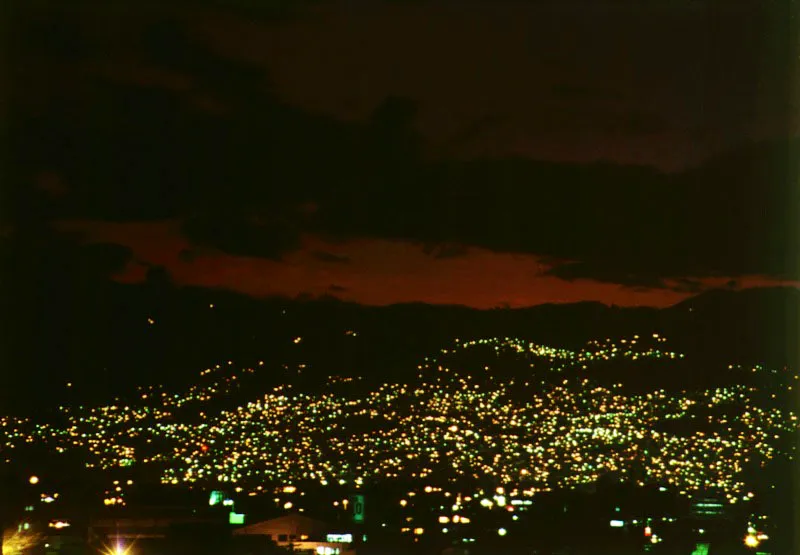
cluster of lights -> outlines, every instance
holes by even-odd
[[[487,509],[512,510],[516,506],[510,497],[581,486],[609,472],[636,484],[657,483],[688,496],[700,491],[720,492],[731,503],[751,501],[753,495],[744,481],[747,469],[759,469],[776,456],[793,456],[778,449],[779,437],[798,428],[796,415],[756,405],[758,388],[744,385],[675,394],[660,390],[635,395],[625,394],[621,385],[601,386],[572,372],[601,361],[662,359],[669,361],[684,357],[663,348],[664,337],[592,342],[577,353],[511,338],[496,338],[457,342],[419,364],[416,379],[406,384],[384,384],[363,395],[348,390],[351,378],[331,378],[336,387],[320,394],[295,393],[290,386],[281,386],[259,399],[228,410],[214,410],[211,404],[230,395],[254,369],[235,370],[232,362],[202,371],[199,382],[181,394],[170,394],[158,387],[142,389],[136,402],[118,402],[106,406],[61,408],[66,425],[58,426],[10,417],[0,418],[1,450],[7,453],[29,444],[47,445],[57,452],[83,451],[87,467],[114,471],[135,465],[158,469],[162,483],[206,487],[224,483],[251,496],[272,493],[264,484],[314,482],[321,486],[395,479],[425,482],[433,473],[453,483],[492,477],[509,487],[508,496],[501,490],[490,496],[473,495],[472,500]],[[511,357],[530,369],[529,378],[505,378],[488,363],[481,378],[449,368],[474,349],[488,350],[496,361]],[[296,506],[302,493],[290,484],[277,493],[276,504],[288,510]],[[105,505],[123,505],[126,483],[116,481],[105,493]],[[693,432],[670,432],[667,424],[689,423]],[[423,493],[442,493],[441,487],[427,486]],[[455,517],[448,514],[440,524],[456,523]]]

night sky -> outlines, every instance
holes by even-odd
[[[254,1],[146,3],[30,2],[17,2],[6,19],[7,54],[3,79],[6,173],[1,232],[8,290],[46,288],[91,277],[138,284],[159,271],[177,285],[219,288],[258,297],[335,298],[370,305],[417,302],[489,308],[591,300],[623,306],[669,306],[701,291],[800,283],[797,173],[799,56],[796,11],[790,1],[466,1]]]

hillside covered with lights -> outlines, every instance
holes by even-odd
[[[125,482],[131,476],[169,486],[206,490],[223,485],[255,498],[282,484],[305,484],[318,488],[347,484],[355,488],[397,479],[409,483],[431,483],[465,492],[478,484],[493,483],[528,495],[586,487],[604,478],[638,486],[659,485],[686,496],[714,494],[734,503],[748,503],[769,485],[763,478],[765,469],[795,456],[793,443],[798,423],[795,409],[786,404],[799,379],[788,370],[728,365],[729,382],[720,386],[682,389],[655,387],[645,392],[631,375],[661,372],[672,377],[686,371],[687,357],[670,350],[665,339],[657,334],[614,341],[593,341],[575,352],[511,338],[459,340],[420,361],[411,380],[376,384],[360,378],[330,377],[324,387],[303,388],[302,372],[289,382],[257,395],[263,363],[242,369],[230,361],[202,371],[193,385],[180,393],[155,386],[140,388],[135,397],[121,398],[100,406],[64,406],[47,418],[2,417],[2,455],[6,461],[33,460],[37,453],[52,453],[67,460],[80,460],[95,480],[105,504],[126,504]]]

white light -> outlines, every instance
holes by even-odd
[[[354,540],[352,534],[349,533],[345,534],[327,534],[326,538],[328,542],[333,543],[350,543]]]
[[[504,536],[507,534],[507,530],[504,528],[500,528],[497,532],[499,536]]]
[[[610,526],[616,528],[620,528],[624,526],[625,522],[621,520],[611,520],[610,522]]]

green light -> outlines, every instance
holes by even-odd
[[[224,498],[224,492],[216,490],[211,492],[209,499],[209,506],[214,506],[223,502]]]
[[[710,544],[706,543],[697,543],[695,548],[691,555],[708,555],[709,551]]]
[[[352,514],[353,518],[353,522],[358,523],[364,523],[364,495],[354,495],[352,499],[353,512]]]
[[[244,524],[245,520],[245,514],[235,513],[233,511],[229,513],[229,524],[234,525],[239,525]]]

